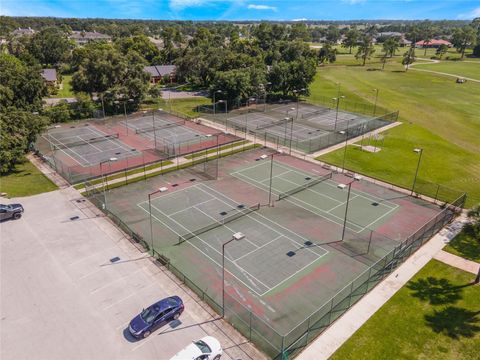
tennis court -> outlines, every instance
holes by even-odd
[[[321,247],[308,248],[309,241],[257,212],[259,205],[251,206],[240,204],[209,186],[203,183],[151,200],[152,217],[178,235],[181,246],[191,246],[209,261],[220,267],[222,263],[222,244],[231,239],[233,234],[240,232],[244,234],[246,238],[231,243],[226,250],[225,255],[226,262],[225,269],[258,296],[263,296],[320,259],[329,252]],[[137,205],[149,214],[148,202],[142,202]],[[297,250],[305,247],[304,251]]]
[[[332,180],[332,173],[321,175],[305,172],[279,162],[273,162],[272,191],[277,197],[278,201],[283,200],[293,204],[339,225],[343,225],[347,199],[347,188],[339,188],[339,184]],[[383,219],[393,215],[398,205],[370,194],[355,189],[350,192],[348,219],[345,226],[356,233],[372,228]],[[231,173],[231,175],[268,192],[270,180],[270,160],[266,159]]]
[[[66,129],[52,129],[41,136],[50,143],[53,151],[58,151],[69,157],[76,164],[85,167],[96,165],[113,158],[118,159],[139,155],[141,153],[135,149],[131,148],[118,139],[119,133],[107,134],[94,127],[88,125],[80,127],[73,127]]]
[[[206,137],[205,135],[190,128],[185,126],[185,120],[178,118],[172,119],[172,116],[166,117],[159,115],[148,116],[137,118],[130,120],[126,124],[129,128],[135,131],[135,133],[153,142],[156,140],[167,142],[173,144],[179,144]]]

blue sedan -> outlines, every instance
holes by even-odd
[[[184,305],[179,296],[173,296],[168,298],[161,300],[145,309],[141,313],[131,320],[129,327],[129,332],[136,338],[146,338],[156,329],[171,321],[179,318],[184,309]]]

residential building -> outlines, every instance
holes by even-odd
[[[446,40],[440,39],[431,39],[431,40],[427,42],[428,41],[422,40],[415,43],[415,47],[420,48],[437,48],[441,46],[441,45],[445,45],[449,47],[451,47],[453,46],[451,42]]]
[[[56,69],[42,69],[41,75],[44,79],[46,84],[49,86],[56,86],[57,84],[57,76]]]
[[[143,71],[147,72],[150,76],[150,82],[153,84],[161,83],[163,79],[167,76],[169,77],[169,81],[172,82],[175,80],[176,66],[174,65],[155,65],[151,66],[146,66]]]
[[[34,30],[29,27],[30,28],[18,28],[11,32],[13,33],[11,33],[14,37],[27,36],[31,36],[35,34],[35,30]]]
[[[78,45],[83,45],[89,43],[87,42],[96,41],[102,41],[111,42],[112,38],[108,35],[96,32],[96,31],[92,32],[78,31],[73,31],[71,35],[70,34],[70,39],[74,40],[77,44]]]

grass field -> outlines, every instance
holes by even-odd
[[[75,97],[75,95],[73,92],[71,84],[71,80],[72,76],[70,75],[62,75],[62,80],[63,88],[58,90],[58,93],[51,97],[64,98],[68,98]]]
[[[194,97],[190,98],[186,98],[166,100],[162,99],[155,99],[155,101],[150,101],[143,106],[145,108],[153,106],[157,108],[162,108],[168,111],[172,110],[180,113],[194,117],[198,117],[198,113],[194,111],[198,105],[203,105],[212,103],[210,99],[205,97]]]
[[[29,196],[46,192],[52,191],[57,189],[57,186],[54,184],[37,169],[30,161],[26,160],[25,162],[16,166],[16,170],[9,174],[0,176],[0,192],[6,192],[8,197],[18,197]]]
[[[361,152],[353,148],[347,152],[347,168],[405,186],[412,181],[416,165],[415,154],[411,151],[415,147],[421,147],[425,149],[420,175],[421,179],[442,184],[469,194],[468,206],[480,201],[480,189],[478,185],[480,178],[480,122],[478,121],[480,112],[480,84],[471,82],[457,84],[451,78],[418,71],[404,72],[401,64],[389,63],[384,71],[367,71],[372,67],[346,66],[329,66],[320,68],[311,89],[311,94],[308,100],[314,102],[322,97],[333,97],[337,95],[337,82],[339,82],[342,95],[346,95],[346,100],[373,104],[375,95],[374,88],[379,89],[378,106],[400,111],[400,120],[406,124],[389,131],[385,144],[385,149],[375,154]],[[343,149],[320,157],[319,159],[339,165],[343,157]]]
[[[403,287],[352,336],[334,355],[331,359],[445,359],[458,360],[477,359],[480,352],[480,313],[478,303],[480,296],[480,286],[471,284],[474,275],[449,266],[433,259],[414,277]]]
[[[426,64],[419,64],[414,66],[415,69],[422,69],[426,70],[437,71],[452,74],[458,76],[468,77],[473,79],[480,80],[480,63],[476,62],[447,62],[443,61],[445,62]]]
[[[475,261],[480,263],[480,239],[474,237],[474,235],[467,232],[464,230],[454,238],[444,249],[446,251],[451,253],[462,257],[469,260]]]

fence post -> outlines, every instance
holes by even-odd
[[[249,340],[252,341],[252,313],[253,312],[249,311]]]

